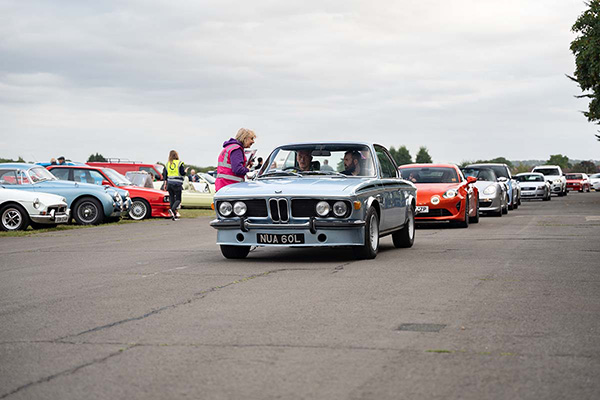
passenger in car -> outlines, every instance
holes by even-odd
[[[347,175],[357,176],[361,174],[361,163],[362,155],[357,151],[347,151],[344,156],[344,164],[345,170],[340,173]]]

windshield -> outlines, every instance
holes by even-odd
[[[537,175],[518,175],[515,177],[517,181],[522,182],[544,182],[544,180],[543,176]]]
[[[567,174],[566,177],[566,179],[570,180],[583,179],[583,176],[580,174]]]
[[[492,182],[496,181],[496,176],[492,169],[486,168],[478,169],[480,168],[464,168],[462,171],[465,177],[471,176],[476,178],[480,181],[492,181]]]
[[[556,175],[560,175],[560,173],[558,169],[554,168],[537,168],[533,171],[539,173],[540,173],[546,176],[549,175],[551,176]]]
[[[33,184],[34,183],[39,182],[47,180],[56,180],[57,178],[49,172],[49,171],[42,167],[35,167],[28,170],[28,173]]]
[[[131,181],[124,176],[114,170],[110,168],[103,168],[102,170],[107,177],[117,186],[129,186],[133,185]]]
[[[258,177],[287,176],[300,176],[311,175],[324,177],[329,175],[342,176],[375,176],[375,170],[372,155],[368,147],[364,145],[350,144],[310,144],[306,145],[292,145],[276,149],[270,156],[268,161],[264,164]]]
[[[598,174],[594,174],[589,177],[592,178],[597,179],[595,178],[600,178],[600,173]]]
[[[215,184],[216,181],[214,177],[207,173],[198,173],[198,175],[202,177],[204,179],[211,184]]]
[[[458,177],[456,172],[453,168],[439,167],[417,167],[413,168],[401,168],[400,171],[403,179],[405,179],[415,183],[454,183],[458,182]]]

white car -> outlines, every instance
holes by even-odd
[[[6,189],[0,186],[0,229],[4,231],[9,231],[24,230],[30,225],[34,228],[53,227],[60,223],[67,223],[69,219],[69,215],[70,211],[67,205],[66,199],[60,196],[46,193],[23,191],[22,190]]]
[[[600,173],[589,175],[590,187],[596,191],[600,191]]]
[[[546,181],[545,176],[540,173],[520,173],[514,177],[518,181],[521,188],[521,194],[523,199],[533,199],[538,198],[547,201],[551,200],[551,187],[550,182]]]
[[[544,175],[545,179],[550,183],[551,187],[551,192],[560,196],[566,196],[568,192],[567,189],[567,182],[566,178],[563,173],[561,167],[557,165],[543,165],[541,166],[537,166],[533,168],[532,172],[540,173]]]

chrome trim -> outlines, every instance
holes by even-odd
[[[248,220],[236,218],[237,219],[222,220],[216,219],[210,222],[210,226],[216,229],[240,229],[242,224],[246,230],[253,229],[288,229],[292,228],[309,229],[311,228],[311,220],[304,223],[286,224],[254,223],[248,221]],[[335,229],[346,228],[360,228],[365,226],[365,221],[360,220],[340,221],[335,220],[331,221],[322,221],[314,220],[314,224],[315,228]]]

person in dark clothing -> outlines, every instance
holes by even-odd
[[[169,212],[173,220],[178,220],[180,216],[177,210],[181,203],[181,197],[184,178],[187,173],[187,169],[182,161],[179,160],[178,154],[175,150],[171,150],[169,154],[169,158],[163,171],[163,178],[167,184],[167,189],[169,193],[170,205]]]

